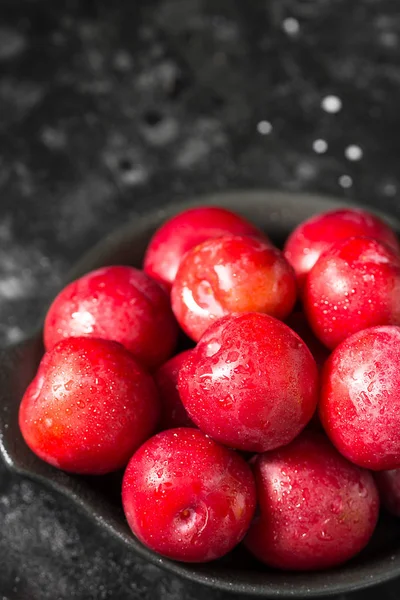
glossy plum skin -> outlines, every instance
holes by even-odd
[[[201,430],[217,441],[230,447],[249,452],[261,452],[274,449],[293,440],[310,420],[316,408],[318,389],[318,370],[312,355],[301,339],[286,325],[270,316],[258,313],[248,313],[242,315],[225,317],[209,328],[180,370],[178,387],[182,401],[190,417]]]
[[[304,284],[306,275],[316,263],[320,256],[333,245],[348,238],[363,236],[373,238],[388,245],[396,252],[400,253],[400,246],[396,235],[392,229],[378,217],[366,211],[355,209],[339,209],[314,216],[300,224],[291,234],[287,240],[284,249],[284,255],[296,272],[300,287]]]
[[[281,253],[267,242],[247,236],[225,236],[220,238],[208,240],[194,248],[186,254],[181,263],[171,291],[171,299],[173,311],[182,328],[193,340],[198,341],[207,328],[218,319],[228,314],[251,312],[263,312],[280,319],[286,318],[292,310],[296,301],[297,287],[294,272]]]
[[[314,358],[319,369],[321,370],[330,353],[326,347],[318,340],[310,327],[306,318],[303,312],[297,311],[291,314],[285,322],[291,329],[293,329],[306,344]]]
[[[109,266],[91,272],[66,286],[57,296],[50,307],[45,320],[44,329],[45,348],[49,350],[62,339],[70,337],[83,336],[106,339],[119,342],[129,350],[142,365],[149,369],[156,368],[171,356],[175,347],[178,331],[177,325],[171,310],[168,296],[158,284],[140,270],[127,266]]]
[[[25,441],[34,453],[50,464],[66,471],[82,474],[100,475],[116,470],[125,466],[135,450],[154,432],[159,417],[160,409],[157,389],[151,377],[138,364],[129,352],[119,344],[111,341],[85,338],[71,338],[60,342],[43,357],[36,376],[24,394],[19,410],[19,425]]]
[[[188,428],[179,428],[162,432],[147,441],[134,455],[128,465],[123,480],[122,497],[125,514],[133,533],[149,548],[172,559],[187,562],[206,562],[221,557],[234,548],[243,538],[250,525],[256,505],[255,483],[250,467],[238,454],[216,443],[197,430]]]
[[[178,377],[181,366],[190,355],[192,350],[187,350],[178,354],[170,359],[155,372],[154,378],[159,391],[161,406],[161,411],[160,430],[182,427],[195,427],[194,423],[190,419],[183,405],[179,395],[178,386]]]
[[[308,275],[304,289],[304,309],[308,320],[315,334],[331,350],[353,333],[377,325],[400,325],[400,257],[394,254],[388,247],[368,238],[351,238],[334,246],[323,255]]]
[[[400,466],[400,327],[383,326],[370,328],[357,333],[344,341],[331,355],[324,368],[319,408],[320,419],[326,432],[333,443],[344,456],[359,466],[374,470],[394,469]]]
[[[251,235],[267,240],[267,236],[242,217],[226,209],[218,207],[197,207],[182,212],[169,220],[158,229],[149,243],[144,260],[144,270],[149,276],[171,288],[183,256],[188,250],[209,239],[231,234],[236,235]]]
[[[259,455],[253,464],[256,483],[260,516],[255,519],[245,540],[246,547],[261,561],[272,567],[289,570],[319,570],[338,565],[350,559],[366,546],[376,526],[379,509],[379,496],[371,474],[346,461],[331,445],[321,433],[305,432],[289,445],[269,453]]]
[[[396,517],[400,517],[400,469],[391,469],[393,470],[382,471],[374,473],[374,478],[378,488],[382,505],[386,508],[386,510]]]

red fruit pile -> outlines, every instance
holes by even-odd
[[[144,271],[128,266],[109,266],[85,275],[62,290],[47,313],[44,329],[46,353],[20,404],[20,429],[27,444],[39,457],[54,466],[73,473],[99,475],[126,467],[122,488],[123,507],[132,532],[152,550],[175,560],[201,563],[222,557],[241,542],[260,561],[275,568],[297,570],[323,569],[345,562],[367,546],[377,522],[380,502],[391,513],[400,517],[400,246],[395,233],[377,217],[362,210],[346,209],[318,215],[303,223],[289,236],[282,254],[261,231],[238,215],[214,206],[186,210],[165,223],[154,235],[145,254]],[[179,327],[197,344],[191,350],[176,349]],[[243,452],[253,456],[248,463]]]

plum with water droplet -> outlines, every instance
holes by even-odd
[[[65,338],[80,336],[112,340],[120,343],[128,349],[142,365],[149,369],[157,368],[172,355],[177,341],[178,328],[171,310],[169,298],[164,289],[142,271],[128,266],[108,266],[88,273],[65,287],[54,300],[47,313],[44,325],[44,340],[46,349],[50,350],[56,343]]]
[[[335,349],[327,361],[323,373],[319,412],[324,429],[338,450],[351,461],[360,466],[373,470],[394,469],[400,467],[400,328],[393,326],[382,326],[367,329],[357,333],[347,339]]]
[[[292,310],[296,301],[297,289],[294,272],[279,250],[267,242],[247,236],[226,236],[209,240],[197,246],[187,253],[181,263],[171,290],[171,300],[174,313],[181,327],[193,340],[198,341],[207,328],[214,322],[225,315],[249,312],[258,312],[265,313],[280,319],[286,318]]]
[[[243,451],[260,452],[273,449],[290,442],[298,435],[310,420],[316,408],[318,392],[318,370],[312,355],[300,337],[285,324],[267,315],[259,313],[248,313],[241,315],[224,317],[210,327],[182,366],[179,374],[178,387],[182,401],[191,419],[202,431],[221,443]]]
[[[171,287],[183,257],[187,251],[209,239],[231,234],[236,235],[250,235],[267,241],[267,236],[241,216],[229,210],[219,207],[208,206],[189,209],[182,212],[167,221],[156,231],[147,248],[144,261],[144,269],[146,273],[169,288]]]
[[[223,556],[235,547],[243,538],[247,531],[254,513],[256,502],[255,482],[250,468],[243,458],[233,451],[218,444],[197,430],[189,428],[178,428],[161,432],[147,441],[133,456],[127,467],[123,480],[122,499],[126,518],[134,534],[150,549],[172,559],[187,562],[207,562]]]
[[[377,325],[400,325],[400,256],[394,253],[389,247],[369,238],[355,237],[336,244],[322,255],[307,277],[303,296],[305,313],[313,331],[323,344],[332,349],[353,333]]]
[[[181,427],[195,427],[187,413],[181,401],[178,389],[178,377],[181,366],[190,355],[192,350],[187,350],[178,354],[170,359],[165,363],[155,372],[154,377],[156,383],[159,391],[161,404],[161,409],[160,430]]]
[[[244,542],[249,551],[261,561],[272,567],[289,570],[319,570],[335,566],[349,560],[366,546],[376,526],[379,509],[379,497],[372,475],[349,462],[336,451],[323,434],[312,432],[305,432],[290,444],[277,450],[259,455],[253,463],[260,514],[254,520]]]
[[[78,337],[60,341],[51,351],[44,355],[34,379],[24,394],[19,411],[19,425],[25,441],[34,453],[50,464],[66,471],[83,474],[98,475],[107,473],[124,467],[136,449],[155,431],[160,411],[158,393],[153,379],[121,344],[105,340]]]
[[[396,253],[400,253],[400,244],[394,231],[383,221],[375,215],[364,210],[356,209],[339,209],[316,215],[300,224],[291,234],[287,240],[284,249],[284,255],[294,269],[300,286],[302,289],[307,274],[316,263],[320,256],[333,245],[340,241],[353,237],[362,236],[373,238],[390,246]]]

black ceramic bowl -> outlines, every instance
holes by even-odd
[[[102,529],[128,546],[141,557],[175,574],[217,589],[267,598],[284,597],[311,597],[336,594],[364,588],[391,579],[400,574],[400,522],[383,515],[373,540],[365,551],[344,566],[324,572],[310,573],[297,573],[273,571],[251,559],[240,549],[220,561],[204,565],[180,564],[160,557],[144,547],[131,533],[124,518],[120,500],[120,476],[84,477],[69,475],[53,468],[38,459],[26,446],[20,434],[17,419],[19,402],[26,387],[33,377],[42,354],[41,333],[16,347],[1,352],[0,360],[0,447],[4,458],[9,467],[19,474],[33,478],[61,492],[80,508]],[[316,213],[347,204],[342,201],[307,195],[297,195],[259,191],[220,194],[199,198],[193,202],[171,206],[163,210],[153,211],[133,221],[101,242],[82,259],[70,275],[72,279],[102,265],[129,264],[140,268],[146,246],[152,232],[167,218],[190,205],[213,204],[228,207],[244,215],[266,231],[277,244],[281,244],[290,231],[301,221]],[[392,219],[387,220],[399,231],[399,224]]]

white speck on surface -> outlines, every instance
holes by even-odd
[[[349,145],[345,150],[345,155],[347,159],[353,161],[357,161],[361,159],[363,155],[363,152],[361,148],[357,145],[352,144],[354,145]]]
[[[270,122],[266,120],[261,120],[257,125],[257,131],[262,135],[267,135],[271,133],[273,128],[271,123]]]
[[[282,29],[289,35],[295,35],[299,33],[300,27],[298,20],[292,17],[287,17],[282,23]]]
[[[351,177],[349,175],[345,174],[339,177],[339,185],[343,188],[349,188],[353,185],[353,181]]]
[[[318,139],[314,140],[312,145],[313,149],[316,153],[321,154],[325,153],[328,149],[328,143],[323,139]]]
[[[340,98],[338,96],[332,95],[328,95],[323,98],[321,102],[321,108],[326,112],[333,114],[337,113],[341,110],[342,106],[342,102]]]

